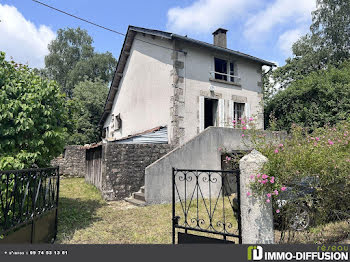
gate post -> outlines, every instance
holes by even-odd
[[[268,160],[268,159],[255,149],[251,153],[245,156],[239,161],[240,171],[240,185],[241,207],[242,235],[242,244],[274,244],[273,216],[271,203],[265,203],[262,199],[247,195],[247,192],[251,192],[250,187],[251,180],[249,176],[257,174]]]

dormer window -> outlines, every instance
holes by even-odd
[[[214,58],[214,78],[217,80],[221,80],[231,82],[237,82],[237,76],[235,76],[234,68],[235,68],[234,62],[218,58]]]

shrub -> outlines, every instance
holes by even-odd
[[[338,121],[349,120],[350,110],[350,61],[346,61],[338,68],[330,66],[327,70],[322,70],[311,73],[300,80],[293,83],[285,89],[279,91],[268,101],[264,110],[266,123],[265,126],[269,126],[269,120],[272,116],[276,118],[275,127],[280,130],[289,130],[292,124],[296,123],[301,126],[312,128],[322,127],[328,123],[335,125]]]
[[[62,152],[64,145],[65,129],[64,124],[67,119],[67,113],[65,107],[65,97],[60,93],[58,85],[54,82],[43,79],[26,66],[18,64],[13,61],[9,62],[5,60],[5,54],[0,51],[0,170],[9,169],[20,169],[32,167],[44,167],[49,166],[50,160]]]
[[[287,137],[282,141],[266,136],[266,133],[255,129],[251,121],[241,120],[241,126],[246,143],[252,148],[256,149],[269,159],[259,174],[251,174],[251,191],[246,194],[261,197],[263,201],[272,202],[276,219],[286,218],[288,213],[292,213],[304,203],[314,215],[314,223],[321,224],[339,218],[349,217],[350,189],[350,123],[344,120],[333,126],[326,125],[311,132],[307,129],[293,124]],[[280,196],[286,193],[286,189],[291,197],[287,205],[281,210]]]

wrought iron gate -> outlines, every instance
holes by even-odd
[[[241,233],[240,198],[239,170],[191,170],[177,169],[173,168],[172,175],[172,244],[199,243],[242,243]]]
[[[57,168],[28,169],[24,170],[0,171],[0,244],[27,243],[49,243],[55,240],[57,233],[57,217],[59,194],[59,169]]]

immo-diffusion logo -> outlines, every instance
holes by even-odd
[[[249,246],[247,252],[248,252],[247,256],[248,260],[261,260],[263,257],[263,248],[260,246]]]
[[[317,251],[292,251],[294,252],[288,251],[264,251],[261,246],[248,246],[247,253],[247,258],[250,262],[252,260],[257,261],[261,260],[268,261],[285,261],[283,260],[292,261],[290,260],[297,261],[309,261],[307,260],[315,261],[313,260],[320,261],[348,261],[349,259],[348,246],[335,245],[327,248],[322,246],[321,250],[317,249]],[[273,247],[270,248],[273,249]]]

